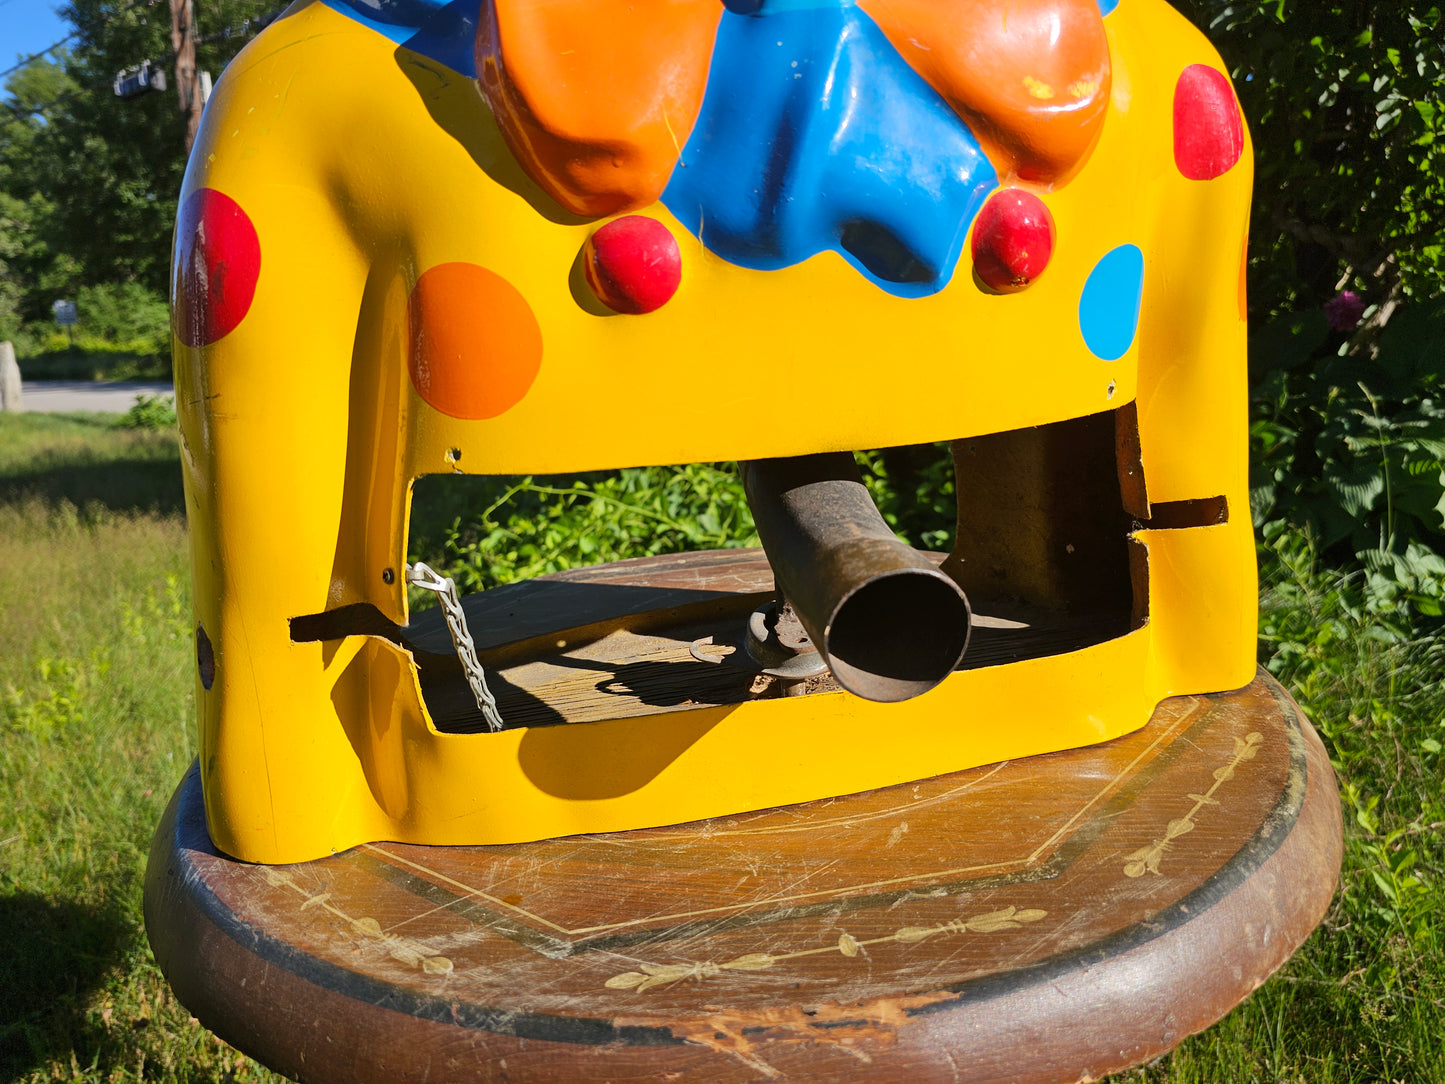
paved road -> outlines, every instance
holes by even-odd
[[[41,381],[27,381],[22,383],[22,406],[26,412],[75,412],[79,411],[113,413],[125,413],[134,405],[140,395],[173,394],[173,386],[167,382],[122,381],[114,382],[68,381],[57,380]]]

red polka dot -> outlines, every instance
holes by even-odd
[[[419,396],[434,408],[457,419],[479,420],[499,416],[522,400],[538,374],[542,356],[542,335],[537,319],[522,294],[506,280],[490,270],[468,263],[457,262],[434,266],[420,277],[410,296],[408,310],[410,335],[409,372]]]
[[[187,197],[180,209],[176,229],[176,250],[173,265],[172,312],[174,330],[181,342],[190,347],[200,347],[219,340],[237,327],[252,306],[259,275],[261,253],[257,233],[245,211],[230,197],[214,189],[200,188]]]
[[[972,252],[977,278],[992,290],[1003,293],[1016,292],[1027,287],[1043,273],[1050,260],[1056,236],[1055,224],[1046,205],[1034,193],[1011,187],[997,192],[985,203],[976,220],[972,241]]]
[[[1228,78],[1211,67],[1196,64],[1185,69],[1177,82],[1173,104],[1174,152],[1176,166],[1185,177],[1194,180],[1208,180],[1224,174],[1240,160],[1243,149],[1243,126],[1236,98]]]
[[[680,250],[675,238],[664,224],[646,216],[629,215],[607,223],[588,238],[585,248],[584,267],[588,283],[601,301],[616,312],[627,314],[644,314],[654,311],[671,299],[680,284],[681,274]]]

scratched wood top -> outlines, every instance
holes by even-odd
[[[308,1080],[595,1079],[1080,1079],[1153,1058],[1222,1016],[1286,959],[1325,913],[1340,865],[1339,804],[1327,757],[1286,694],[1265,675],[1235,694],[1167,700],[1143,730],[1104,745],[996,765],[858,795],[675,827],[484,848],[434,848],[380,843],[300,866],[254,867],[217,855],[206,834],[197,773],[184,780],[156,837],[146,889],[147,928],[158,960],[183,1002],[222,1037],[282,1071]]]

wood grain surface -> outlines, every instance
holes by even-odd
[[[265,867],[232,862],[210,846],[196,770],[181,783],[155,840],[146,884],[146,921],[155,956],[183,1003],[220,1036],[279,1071],[307,1081],[586,1080],[1073,1080],[1095,1078],[1154,1057],[1220,1018],[1284,962],[1325,914],[1340,867],[1340,813],[1334,778],[1321,744],[1286,693],[1264,674],[1238,693],[1169,699],[1142,731],[1100,746],[1015,761],[847,797],[675,827],[484,848],[434,848],[379,843],[304,865]]]
[[[630,559],[556,573],[468,595],[462,601],[467,622],[507,727],[534,727],[630,717],[782,696],[778,682],[738,667],[698,661],[689,651],[696,640],[710,639],[709,655],[720,658],[742,649],[747,614],[776,595],[772,570],[761,548],[738,548]],[[1130,630],[1127,613],[1088,611],[1065,613],[973,592],[970,646],[958,668],[964,670],[1068,652],[1122,635]],[[394,633],[412,649],[430,717],[440,731],[456,733],[478,732],[488,728],[460,669],[439,607],[417,613],[411,625]],[[807,683],[806,693],[839,692],[840,686],[827,673]],[[939,565],[948,555],[919,550],[920,556]]]

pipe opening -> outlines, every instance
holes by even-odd
[[[845,689],[869,700],[893,702],[909,699],[933,688],[959,664],[968,645],[971,615],[964,595],[952,581],[938,574],[902,571],[878,577],[855,590],[837,609],[827,632],[832,674]]]

